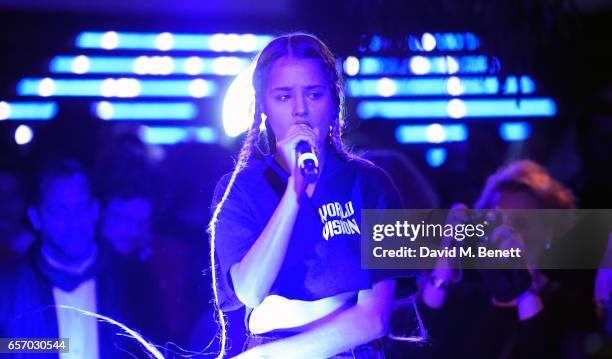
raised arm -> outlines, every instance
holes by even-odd
[[[231,267],[230,272],[236,295],[246,306],[253,308],[260,304],[268,293],[277,275],[284,260],[289,240],[296,218],[299,209],[298,196],[292,189],[294,180],[290,178],[287,188],[278,206],[261,234],[242,260]]]
[[[230,272],[236,295],[240,301],[249,307],[253,308],[260,304],[267,295],[278,274],[284,260],[288,244],[299,209],[300,198],[304,195],[305,190],[312,191],[315,186],[311,184],[306,190],[306,184],[300,171],[295,164],[296,160],[295,148],[297,143],[302,140],[315,144],[315,135],[312,129],[303,125],[294,125],[285,138],[277,142],[277,157],[281,164],[291,175],[288,180],[287,186],[278,206],[262,232],[242,260],[231,267]]]

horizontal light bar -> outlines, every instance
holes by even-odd
[[[362,119],[382,118],[391,119],[419,119],[442,118],[493,118],[516,117],[550,117],[556,115],[556,104],[551,98],[527,98],[518,100],[513,98],[505,98],[503,99],[477,99],[427,100],[417,100],[413,101],[405,100],[372,100],[360,102],[357,106],[357,114]]]
[[[473,77],[469,78],[452,76],[447,78],[415,78],[407,79],[403,78],[397,79],[384,78],[378,79],[349,79],[347,82],[347,95],[354,97],[370,97],[379,96],[383,97],[404,96],[445,96],[450,95],[454,96],[467,95],[494,95],[499,94],[500,86],[499,79],[493,76],[483,77]],[[532,79],[527,76],[521,76],[519,82],[515,76],[510,76],[506,80],[501,93],[505,95],[517,94],[518,90],[518,83],[520,82],[522,94],[531,94],[535,92],[535,85]]]
[[[0,101],[0,120],[50,120],[55,117],[58,111],[57,103],[53,102],[10,102]]]
[[[407,58],[380,57],[368,56],[360,58],[350,57],[345,60],[344,68],[345,73],[350,76],[359,75],[413,75],[446,74],[488,74],[498,72],[498,68],[495,61],[492,68],[486,55],[466,55],[464,56],[415,56]]]
[[[104,120],[192,120],[197,116],[198,112],[196,105],[190,102],[149,102],[145,103],[131,102],[117,102],[101,101],[92,103],[91,109],[92,113],[97,117]]]
[[[78,79],[24,78],[17,83],[17,93],[21,96],[38,96],[47,97],[54,96],[77,97],[114,97],[125,98],[148,97],[192,97],[197,98],[213,96],[217,90],[217,85],[212,81],[201,79],[180,80],[174,79],[162,79],[158,80],[146,79],[124,78],[90,79]]]
[[[448,124],[444,125],[438,124],[432,124],[428,125],[403,125],[396,127],[395,136],[398,143],[403,144],[433,143],[462,142],[468,140],[468,130],[465,124]]]
[[[480,46],[479,38],[475,34],[468,32],[464,33],[424,33],[420,36],[410,35],[408,38],[408,46],[411,51],[419,52],[423,51],[428,52],[436,50],[437,51],[472,51],[477,50]]]
[[[529,124],[525,122],[508,122],[506,123],[501,123],[499,129],[499,134],[502,139],[509,142],[514,141],[523,141],[529,138],[531,132],[531,128]]]
[[[480,42],[477,36],[471,32],[459,33],[426,33],[419,35],[410,35],[405,38],[406,43],[411,51],[418,52],[443,51],[474,51],[480,47]],[[370,42],[359,50],[364,51],[368,50],[373,52],[377,52],[388,48],[392,42],[379,35],[375,35],[370,38]]]
[[[77,48],[114,50],[118,49],[127,50],[192,51],[235,52],[251,53],[262,50],[272,39],[270,35],[237,34],[225,34],[221,33],[209,34],[190,34],[180,33],[118,32],[113,31],[103,32],[95,32],[87,31],[79,34],[76,39]]]
[[[218,142],[218,133],[214,128],[208,127],[166,127],[142,126],[139,130],[139,136],[142,141],[149,144],[153,144],[170,145],[182,142],[191,142],[214,143]]]
[[[50,72],[55,73],[96,74],[127,74],[150,75],[195,75],[206,74],[226,76],[234,76],[238,74],[249,65],[250,61],[245,58],[223,56],[219,57],[207,58],[195,56],[187,57],[153,56],[88,56],[84,55],[72,56],[61,55],[53,58],[50,63]]]

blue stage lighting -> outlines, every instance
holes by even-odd
[[[198,113],[196,105],[190,102],[148,102],[144,103],[132,102],[117,102],[102,101],[93,103],[91,109],[93,114],[99,118],[105,120],[191,120],[195,119]]]
[[[262,50],[272,39],[270,35],[243,34],[183,34],[173,33],[117,32],[112,31],[104,32],[97,32],[88,31],[78,34],[75,45],[79,48],[112,50],[119,49],[135,50],[180,51],[203,51],[226,52],[238,52],[251,53]]]
[[[384,58],[366,57],[362,57],[360,61],[360,66],[358,70],[358,74],[366,75],[375,74],[386,74],[382,71]]]
[[[426,155],[426,160],[429,166],[436,168],[442,166],[445,162],[447,158],[447,150],[444,148],[432,148],[427,150]]]
[[[31,128],[29,126],[25,125],[19,125],[16,130],[14,135],[14,139],[17,145],[25,145],[31,142],[33,138],[33,132]]]
[[[453,99],[449,101],[441,100],[373,100],[361,101],[357,106],[357,114],[363,119],[379,118],[396,119],[459,118],[494,118],[517,117],[553,117],[556,113],[556,104],[551,98],[527,98],[518,100],[513,98],[505,98],[503,99]]]
[[[235,76],[248,66],[250,61],[245,58],[223,56],[206,58],[202,57],[138,56],[71,56],[62,55],[52,58],[50,65],[50,72],[55,73],[98,74],[117,74],[158,75],[183,74],[192,75],[209,74],[225,76]]]
[[[381,96],[385,97],[396,96],[444,96],[449,94],[453,96],[468,95],[495,95],[499,93],[499,81],[497,77],[453,77],[447,78],[440,77],[418,78],[398,78],[394,79],[386,78],[377,79],[373,78],[363,79],[347,79],[347,92],[349,96],[356,97],[366,97]],[[516,86],[510,86],[502,93],[507,94],[516,94],[517,90]],[[523,94],[532,94],[536,88],[533,87],[525,87]],[[513,79],[516,85],[516,77],[508,78],[507,82],[512,82]],[[393,86],[393,92],[389,89]],[[380,90],[382,88],[390,91]]]
[[[255,65],[251,65],[240,74],[236,76],[228,88],[223,100],[222,115],[223,128],[226,135],[231,137],[235,137],[248,130],[252,125],[254,118],[254,114],[255,92],[252,85],[252,76]]]
[[[155,126],[142,126],[139,130],[139,136],[142,141],[148,144],[153,144],[170,145],[182,142],[191,142],[214,143],[218,142],[218,133],[214,128],[206,127],[185,127]]]
[[[193,97],[197,98],[213,96],[217,91],[217,85],[212,81],[201,79],[189,79],[185,80],[173,79],[163,79],[158,80],[148,79],[122,78],[92,79],[54,79],[24,78],[17,83],[17,93],[21,96],[47,96],[76,97],[115,97],[124,98],[147,97]]]
[[[509,122],[500,124],[499,130],[499,134],[501,138],[505,141],[523,141],[529,138],[531,132],[531,128],[529,124],[525,122]]]
[[[401,125],[396,128],[395,135],[397,142],[403,144],[426,143],[436,143],[459,142],[466,141],[468,138],[468,132],[467,127],[463,124],[448,124],[444,125],[438,124],[431,124],[429,125]]]
[[[55,117],[58,111],[58,105],[54,102],[10,102],[0,101],[0,121],[5,120],[50,120]]]
[[[411,51],[415,52],[424,51],[421,45],[420,40],[420,39],[413,35],[409,35],[407,39],[408,46],[410,50]]]
[[[410,63],[410,68],[412,73],[417,75],[421,75],[428,74],[431,72],[431,62],[429,58],[421,56],[415,56],[411,58]]]
[[[529,94],[534,92],[535,90],[535,84],[533,80],[528,76],[521,76],[520,79],[521,93],[525,94]]]
[[[465,50],[469,51],[473,51],[478,49],[480,47],[480,43],[479,39],[475,34],[471,33],[465,33],[465,40],[464,42],[465,46]]]
[[[383,43],[382,37],[378,35],[375,35],[371,37],[369,47],[370,51],[375,52],[377,52],[381,50],[382,48],[382,41]]]
[[[498,71],[495,67],[490,68],[487,56],[481,55],[466,55],[462,56],[415,56],[408,58],[400,58],[368,56],[359,59],[359,65],[356,72],[355,67],[351,67],[351,73],[345,65],[345,73],[351,76],[358,75],[413,75],[468,74],[489,74]]]
[[[360,65],[360,60],[356,57],[352,56],[348,56],[343,63],[344,71],[348,76],[354,76],[358,74],[359,73]]]
[[[421,44],[424,50],[428,52],[429,52],[433,51],[436,47],[437,42],[434,36],[430,33],[424,33],[421,38]]]
[[[528,76],[521,76],[518,78],[515,76],[508,76],[504,84],[503,91],[504,94],[518,94],[518,87],[520,83],[520,85],[522,94],[531,94],[535,92],[536,87],[534,82],[532,78]]]
[[[413,35],[408,36],[407,40],[408,48],[414,52],[428,52],[434,50],[451,52],[456,51],[472,51],[476,50],[481,46],[478,38],[475,34],[467,32],[469,33],[425,33],[420,37]]]

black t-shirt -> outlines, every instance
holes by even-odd
[[[371,288],[374,283],[392,276],[391,271],[362,270],[360,257],[361,209],[401,208],[401,200],[398,192],[388,175],[380,168],[361,160],[345,160],[328,148],[326,162],[312,197],[303,196],[283,264],[269,293],[297,300],[315,300],[347,292]],[[238,173],[220,210],[215,225],[214,238],[215,254],[218,260],[218,281],[217,286],[221,309],[232,310],[243,306],[234,293],[229,272],[231,266],[243,258],[263,230],[277,207],[286,188],[288,175],[274,160],[274,156],[257,153],[250,159],[248,166]],[[231,179],[231,173],[221,178],[216,187],[212,207],[213,211],[221,200]]]

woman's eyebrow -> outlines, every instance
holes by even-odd
[[[315,84],[313,85],[309,85],[304,87],[309,90],[314,89],[324,88],[327,86],[323,84]]]
[[[276,87],[271,89],[271,91],[291,91],[292,87],[279,86],[281,87]]]
[[[294,87],[286,86],[278,86],[280,87],[275,87],[269,90],[272,92],[287,92],[291,91]],[[323,84],[312,84],[314,85],[309,85],[303,87],[307,90],[322,89],[323,89],[327,86]]]

